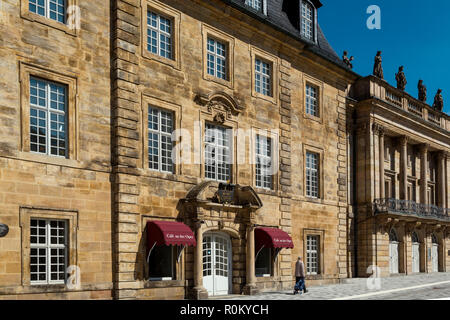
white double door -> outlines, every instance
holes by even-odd
[[[390,269],[390,273],[393,274],[398,274],[399,272],[399,265],[398,244],[400,243],[396,242],[390,242],[389,245]]]
[[[231,283],[232,274],[231,269],[231,243],[230,239],[226,234],[218,233],[206,233],[203,237],[203,285],[210,296],[225,295],[229,294]]]
[[[420,271],[420,243],[413,243],[412,246],[412,272],[415,273],[419,273]]]
[[[432,268],[432,272],[439,272],[438,267],[438,244],[433,243],[431,248],[431,252]]]

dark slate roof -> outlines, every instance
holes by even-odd
[[[350,70],[333,49],[327,40],[319,25],[317,23],[317,44],[301,36],[299,28],[299,0],[267,0],[267,15],[265,15],[261,12],[257,12],[245,4],[245,0],[221,0],[224,2],[251,16],[296,39],[307,44],[306,49],[345,69]],[[310,0],[319,9],[322,5],[320,0]]]

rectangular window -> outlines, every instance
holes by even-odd
[[[262,9],[262,0],[245,0],[245,4],[249,6],[258,11],[261,11]]]
[[[316,235],[308,235],[307,238],[307,247],[306,245],[307,252],[306,267],[306,271],[308,275],[315,275],[319,274],[319,267],[320,257],[319,253],[320,243],[320,237]]]
[[[149,168],[157,171],[173,173],[172,152],[173,145],[172,143],[173,121],[173,113],[171,112],[149,106],[148,109],[148,148]]]
[[[315,153],[306,152],[306,196],[313,198],[319,198],[319,155]]]
[[[271,275],[272,255],[272,249],[270,248],[263,248],[258,254],[258,255],[255,261],[255,272],[256,276],[261,277],[266,277]]]
[[[66,221],[62,220],[31,219],[30,224],[30,278],[31,284],[64,284],[67,276],[66,272],[67,266],[67,246],[68,244],[67,225]]]
[[[59,22],[64,24],[66,21],[65,15],[66,13],[66,5],[65,0],[29,0],[29,8],[30,12],[32,12]]]
[[[314,11],[311,5],[305,1],[301,1],[301,35],[310,40],[313,40],[314,20]]]
[[[171,280],[175,279],[175,265],[174,252],[175,248],[171,246],[155,246],[152,251],[149,258],[149,276],[150,280]]]
[[[306,113],[313,116],[318,117],[319,117],[318,98],[318,89],[315,87],[308,84],[306,86]]]
[[[262,188],[268,189],[272,189],[273,185],[272,172],[272,143],[271,139],[257,134],[256,139],[256,186]]]
[[[152,53],[168,59],[173,59],[172,48],[172,21],[158,14],[148,10],[147,15],[147,46],[148,50]]]
[[[264,95],[268,96],[272,96],[271,81],[271,65],[268,63],[256,57],[255,62],[255,91]]]
[[[67,97],[66,86],[32,77],[30,79],[30,151],[50,155],[65,157],[67,156],[67,120],[66,113]]]
[[[223,43],[212,38],[208,37],[207,42],[207,73],[212,76],[225,80],[227,79],[227,55],[226,44]]]
[[[230,129],[223,127],[207,123],[205,133],[205,178],[223,182],[229,182],[231,179],[231,138]]]

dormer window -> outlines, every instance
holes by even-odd
[[[301,16],[301,22],[300,26],[301,30],[301,35],[307,39],[312,40],[310,41],[315,41],[315,9],[312,4],[305,0],[301,0],[301,6],[300,10]]]
[[[246,5],[255,10],[261,13],[266,14],[266,1],[268,0],[245,0],[245,5]]]

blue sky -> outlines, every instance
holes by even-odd
[[[443,89],[444,111],[450,114],[450,1],[446,0],[421,1],[415,0],[345,0],[341,1],[333,0],[322,0],[323,7],[319,9],[319,22],[324,33],[330,43],[341,58],[344,49],[356,58],[353,62],[355,72],[363,76],[372,74],[374,57],[379,49],[383,52],[383,65],[385,80],[396,87],[395,74],[401,64],[405,67],[405,73],[408,81],[406,92],[417,98],[417,84],[419,79],[423,79],[427,88],[428,104],[432,105],[438,88]],[[381,30],[368,30],[366,22],[370,15],[365,12],[370,5],[378,5],[381,10]]]

